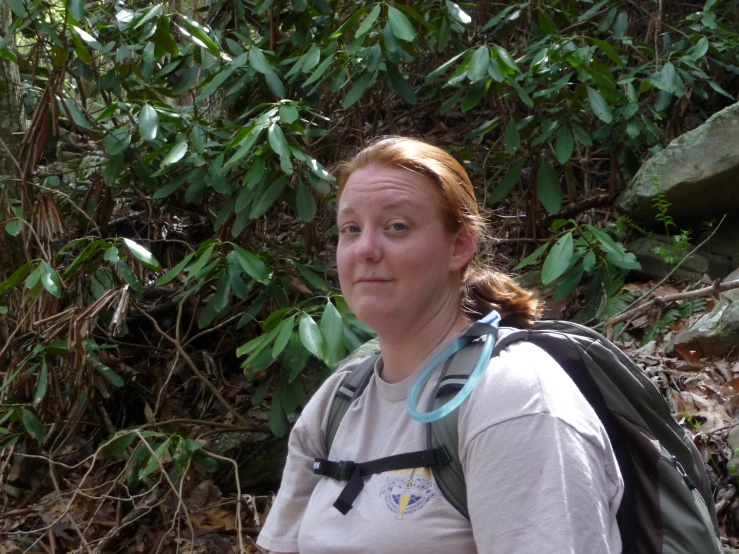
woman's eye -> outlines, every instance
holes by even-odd
[[[360,231],[359,227],[355,225],[348,225],[343,228],[343,232],[348,234],[359,233]]]
[[[403,231],[407,229],[407,227],[405,224],[401,223],[393,223],[392,226],[391,226],[394,231]]]

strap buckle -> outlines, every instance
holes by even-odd
[[[331,477],[338,480],[343,481],[348,481],[354,472],[356,468],[355,462],[351,461],[340,461],[335,463],[332,469],[332,473]]]
[[[440,469],[451,463],[453,461],[451,456],[445,445],[442,445],[435,449],[436,464],[436,468]]]

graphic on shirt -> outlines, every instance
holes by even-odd
[[[413,468],[388,472],[385,482],[380,491],[380,496],[384,497],[388,509],[396,515],[395,519],[401,520],[406,516],[417,512],[423,508],[431,498],[440,498],[441,494],[431,472],[428,468]]]

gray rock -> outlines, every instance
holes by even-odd
[[[338,367],[342,367],[348,363],[373,355],[380,352],[379,339],[375,338],[361,345],[348,356],[338,364]]]
[[[673,243],[670,238],[662,235],[654,235],[650,238],[641,237],[628,244],[627,249],[635,254],[641,266],[641,270],[632,272],[635,276],[648,279],[658,279],[665,276],[676,265],[664,262],[662,256],[653,250],[657,247],[670,247]],[[729,274],[734,266],[729,258],[712,254],[700,250],[688,258],[674,274],[675,278],[687,280],[699,280],[705,273],[715,279],[724,277]],[[692,249],[683,252],[675,253],[682,257],[686,256]]]
[[[713,310],[702,317],[688,329],[679,333],[671,340],[666,349],[667,355],[674,355],[675,347],[679,344],[683,344],[694,350],[699,350],[703,356],[712,356],[723,357],[735,352],[739,343],[739,288],[721,294]],[[728,276],[725,280],[730,281],[739,279],[739,268]]]
[[[718,220],[725,213],[731,214],[739,211],[739,134],[739,102],[715,114],[704,124],[672,141],[667,148],[645,162],[626,191],[618,199],[616,205],[621,212],[646,225],[655,223],[653,201],[660,190],[671,204],[668,212],[678,224],[685,226],[696,226],[707,220]]]

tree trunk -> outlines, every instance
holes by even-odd
[[[21,139],[26,125],[20,91],[20,77],[18,65],[4,58],[0,58],[0,140],[0,175],[7,176],[1,193],[0,222],[12,213],[9,201],[13,199],[21,200],[22,195],[21,171],[18,166]],[[23,250],[21,235],[14,238],[7,234],[2,228],[0,232],[0,282],[25,261]],[[6,36],[9,31],[12,19],[12,14],[7,1],[0,4],[0,34]],[[8,39],[8,49],[14,50],[14,37]]]

